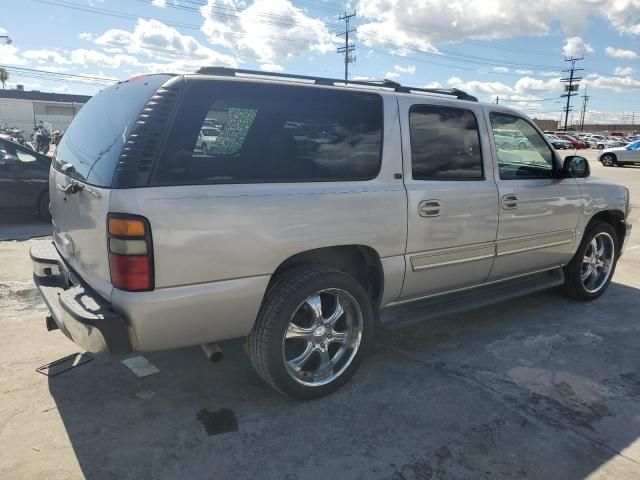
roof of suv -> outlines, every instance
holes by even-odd
[[[425,93],[439,96],[452,97],[462,100],[478,102],[477,98],[461,90],[454,88],[449,89],[439,88],[423,88],[404,86],[396,82],[386,79],[379,81],[370,81],[352,80],[336,79],[303,75],[266,72],[254,70],[235,69],[224,67],[203,67],[195,74],[202,75],[207,75],[219,77],[227,77],[246,78],[260,80],[280,81],[284,80],[290,82],[295,81],[302,82],[308,85],[359,88],[366,87],[401,93]]]

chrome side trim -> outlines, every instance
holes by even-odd
[[[506,282],[531,275],[533,275],[561,268],[564,266],[559,264],[551,267],[546,268],[512,276],[491,281],[468,286],[427,295],[401,300],[388,304],[381,308],[387,308],[399,305],[418,301],[441,296],[465,291],[498,283]]]
[[[475,261],[492,258],[495,256],[495,246],[493,242],[470,246],[456,247],[432,251],[415,255],[410,258],[413,271],[418,271],[433,268]]]
[[[545,234],[529,236],[523,238],[519,238],[503,240],[498,241],[496,245],[496,255],[501,256],[531,251],[553,247],[572,243],[574,241],[575,233],[573,230],[566,230],[564,231],[554,232],[550,234]]]

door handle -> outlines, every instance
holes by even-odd
[[[517,195],[513,194],[507,194],[502,197],[502,207],[505,209],[516,209],[518,205],[518,199]]]
[[[425,200],[420,202],[418,206],[419,215],[422,217],[436,217],[440,215],[442,210],[442,203],[438,200]]]

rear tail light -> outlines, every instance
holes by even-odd
[[[154,286],[153,257],[151,233],[149,222],[146,218],[140,216],[125,214],[109,214],[107,221],[109,258],[111,274],[111,281],[114,287],[128,291],[144,291],[153,290]]]

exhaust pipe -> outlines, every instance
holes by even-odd
[[[201,347],[205,355],[206,355],[210,362],[217,363],[221,361],[224,357],[224,353],[217,343],[209,343],[207,344],[202,344]]]

